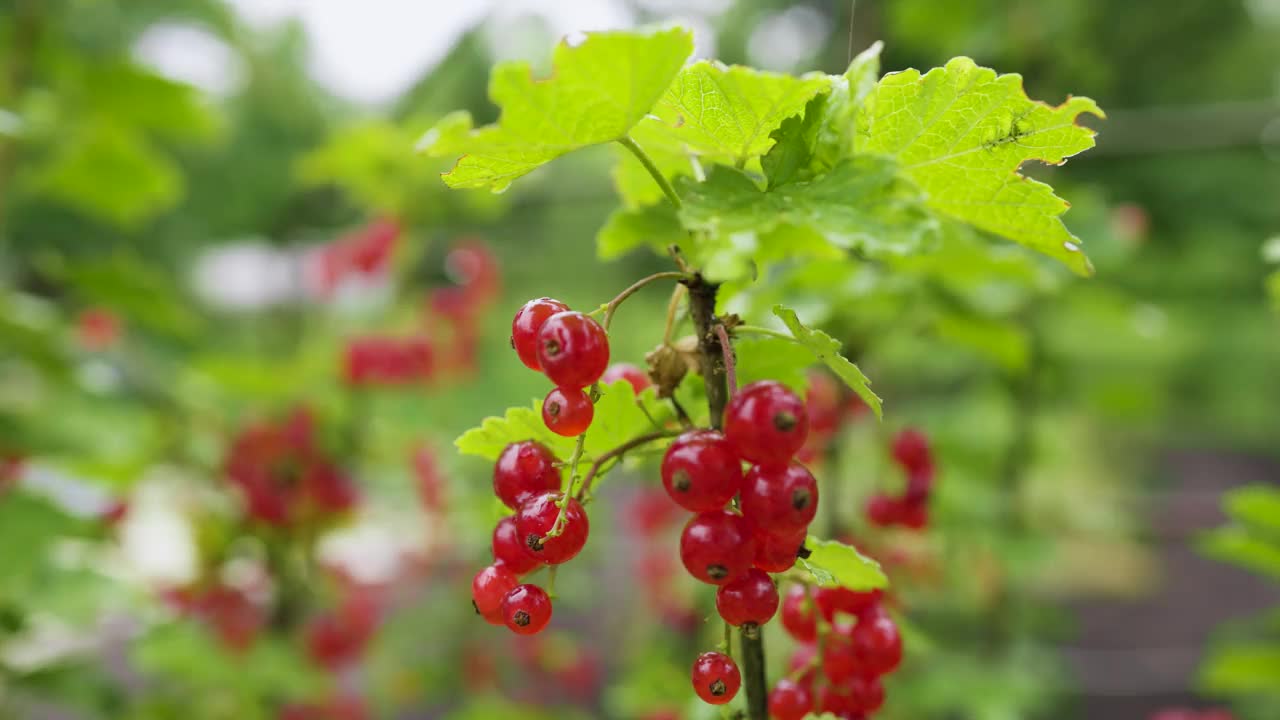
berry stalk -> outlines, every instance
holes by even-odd
[[[725,357],[730,348],[723,345],[717,328],[720,324],[715,315],[715,308],[718,285],[707,282],[699,273],[683,281],[689,291],[690,314],[695,325],[711,424],[714,429],[722,430],[725,408],[729,399],[728,375]],[[751,720],[768,720],[768,686],[765,674],[765,657],[762,635],[757,628],[744,628],[741,633],[741,651],[742,682],[745,687],[747,699],[747,717]]]

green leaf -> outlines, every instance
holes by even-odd
[[[1205,532],[1198,539],[1198,548],[1204,555],[1224,562],[1228,562],[1261,574],[1265,574],[1276,580],[1280,580],[1280,546],[1250,533],[1246,529],[1237,527],[1226,527]]]
[[[601,396],[595,405],[593,421],[586,434],[584,450],[589,458],[612,449],[637,436],[655,428],[638,403],[643,403],[658,423],[670,414],[663,403],[658,403],[652,389],[646,389],[638,399],[631,385],[623,380],[608,386],[600,386]],[[479,427],[464,432],[454,443],[460,453],[494,460],[509,443],[534,439],[546,445],[563,461],[571,458],[577,439],[559,436],[547,429],[541,417],[541,401],[534,401],[531,407],[512,407],[501,417],[487,417]]]
[[[590,32],[578,46],[562,42],[554,51],[552,77],[536,81],[527,62],[504,63],[495,67],[489,84],[489,97],[503,110],[497,124],[462,133],[471,123],[470,117],[453,114],[430,131],[419,149],[433,155],[465,153],[444,179],[450,187],[505,189],[513,180],[562,155],[586,147],[620,139],[653,108],[692,51],[692,35],[682,28],[647,32]]]
[[[772,311],[787,327],[797,342],[806,347],[821,361],[834,371],[875,413],[878,418],[882,417],[882,401],[870,388],[870,381],[858,367],[840,354],[841,343],[822,331],[808,328],[801,323],[794,311],[778,304]]]
[[[877,562],[864,556],[851,546],[835,541],[820,540],[813,536],[809,536],[805,544],[810,553],[809,557],[799,560],[800,564],[811,573],[816,583],[823,587],[844,587],[851,590],[862,591],[888,587],[888,580]]]
[[[683,68],[654,110],[654,114],[670,137],[691,152],[719,161],[743,165],[750,159],[764,154],[774,142],[770,135],[787,118],[801,111],[812,97],[831,88],[829,76],[817,74],[800,78],[784,74],[764,72],[741,66],[727,67],[717,62],[701,61]]]
[[[823,109],[812,155],[814,170],[825,171],[852,154],[856,117],[866,97],[874,88],[880,73],[880,53],[883,47],[882,43],[876,42],[853,59],[843,75],[833,79],[833,88]]]
[[[924,237],[936,230],[936,223],[926,214],[919,191],[898,176],[892,161],[877,156],[859,156],[843,162],[830,172],[810,181],[785,185],[768,192],[761,191],[745,173],[728,167],[716,167],[703,184],[682,180],[678,188],[685,202],[679,216],[686,229],[717,235],[751,232],[763,233],[785,225],[805,228],[823,237],[836,248],[899,251],[917,246]]]
[[[970,313],[957,313],[941,314],[934,322],[934,330],[940,338],[968,349],[977,355],[988,359],[1006,371],[1022,373],[1026,368],[1030,352],[1030,344],[1026,332],[1016,325]]]
[[[857,120],[856,148],[859,152],[887,154],[898,159],[902,171],[923,189],[932,208],[1051,256],[1081,275],[1091,275],[1092,266],[1079,247],[1079,240],[1067,230],[1060,217],[1069,206],[1049,186],[1017,173],[1022,164],[1034,160],[1056,165],[1094,145],[1094,131],[1074,123],[1081,113],[1104,114],[1092,100],[1082,97],[1070,98],[1058,108],[1034,102],[1026,97],[1019,74],[1000,75],[961,56],[923,75],[914,69],[885,76],[866,98]]]
[[[1223,500],[1224,508],[1229,515],[1243,524],[1266,530],[1280,532],[1280,490],[1264,485],[1251,485],[1228,491]]]
[[[662,254],[670,244],[683,242],[689,236],[678,221],[674,208],[668,203],[663,203],[639,208],[620,208],[612,213],[597,234],[597,255],[602,260],[613,259],[640,247],[648,247]]]
[[[1280,647],[1272,645],[1243,645],[1226,647],[1214,653],[1201,670],[1200,684],[1206,691],[1216,693],[1266,693],[1274,695],[1278,690],[1277,680],[1280,676]]]
[[[734,345],[737,360],[736,367],[737,381],[742,385],[761,380],[775,380],[784,384],[800,394],[808,387],[808,370],[814,362],[813,354],[805,347],[797,343],[773,337],[747,338],[735,340]]]
[[[815,148],[822,123],[826,116],[824,111],[830,96],[825,93],[814,97],[808,102],[802,114],[788,117],[770,136],[776,143],[762,159],[762,167],[767,179],[767,189],[771,190],[799,179],[812,162]]]

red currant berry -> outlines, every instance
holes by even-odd
[[[557,300],[545,297],[528,301],[515,315],[512,326],[511,343],[523,364],[534,370],[542,370],[538,357],[538,333],[545,321],[554,314],[569,310],[568,306]]]
[[[885,690],[879,677],[875,675],[861,674],[856,674],[844,682],[842,688],[843,694],[847,696],[852,710],[866,714],[875,713],[883,704],[885,699]]]
[[[772,573],[779,573],[784,572],[794,566],[800,549],[804,543],[807,531],[803,529],[795,533],[780,535],[762,531],[757,528],[755,532],[756,552],[754,559],[754,565],[761,570]]]
[[[903,512],[902,503],[897,499],[884,494],[878,493],[869,498],[866,504],[865,513],[870,523],[878,527],[888,527],[896,524],[901,521]]]
[[[799,673],[799,682],[811,687],[816,675],[816,664],[818,657],[817,645],[812,642],[802,642],[796,646],[788,661],[788,673],[792,675]]]
[[[814,603],[805,586],[794,583],[788,590],[781,606],[781,621],[783,626],[792,637],[798,641],[808,643],[815,642],[817,635],[817,621]]]
[[[547,428],[562,436],[574,437],[586,431],[592,421],[594,414],[594,406],[588,394],[580,389],[557,388],[551,390],[542,404],[542,417]]]
[[[855,655],[860,665],[869,673],[879,675],[890,673],[900,664],[902,657],[902,641],[896,624],[888,614],[882,611],[865,613],[853,628],[850,637]]]
[[[524,584],[515,587],[506,594],[501,604],[501,610],[504,621],[508,628],[519,635],[533,635],[541,631],[550,621],[553,609],[551,599],[545,591],[536,585]]]
[[[842,413],[840,388],[830,374],[820,371],[815,371],[808,374],[809,385],[805,398],[805,404],[810,424],[810,431],[823,435],[829,435],[837,429],[840,423]]]
[[[831,713],[841,718],[862,716],[853,714],[858,712],[851,697],[842,689],[829,684],[819,689],[815,702],[817,711],[821,713]]]
[[[754,540],[748,523],[740,516],[723,510],[700,513],[689,520],[682,533],[680,545],[681,558],[686,568],[695,578],[712,585],[724,585],[740,577],[750,568],[754,554]]]
[[[842,587],[818,589],[815,594],[816,605],[823,616],[829,622],[834,621],[837,612],[845,613],[849,615],[860,616],[877,608],[882,595],[881,590],[861,591],[855,591]]]
[[[932,489],[934,480],[934,468],[932,464],[908,472],[906,485],[902,500],[905,504],[920,504],[927,501]]]
[[[697,694],[704,702],[714,705],[722,705],[732,701],[740,687],[741,677],[737,665],[730,657],[718,652],[707,652],[700,655],[693,665],[691,675],[692,683]]]
[[[552,492],[535,497],[522,505],[516,517],[517,529],[531,553],[545,563],[555,565],[564,563],[576,556],[585,545],[589,532],[589,523],[587,515],[578,501],[571,497],[565,500],[565,520],[560,534],[554,537],[547,537],[554,527],[561,510],[558,503],[562,497],[562,493]]]
[[[922,530],[928,527],[929,521],[928,505],[922,501],[918,503],[904,503],[901,512],[900,522],[903,526],[915,530]]]
[[[538,332],[538,361],[547,377],[559,387],[582,388],[594,383],[600,378],[607,367],[609,359],[609,344],[607,335],[604,330],[595,320],[580,312],[567,311],[558,313],[547,319]]]
[[[542,564],[540,560],[528,551],[518,531],[514,517],[505,517],[496,525],[492,538],[492,549],[495,563],[504,567],[517,576],[522,575],[531,571]]]
[[[853,627],[849,620],[841,620],[832,624],[832,630],[827,636],[821,651],[822,669],[825,676],[833,684],[840,685],[864,669],[857,658],[850,635]]]
[[[713,430],[694,430],[685,433],[672,442],[662,460],[661,473],[664,487],[672,499],[683,508],[695,512],[711,511],[723,508],[741,489],[743,477],[741,462],[733,452],[724,436]]]
[[[727,406],[725,415],[724,434],[740,457],[753,463],[772,465],[786,465],[803,445],[807,436],[808,420],[803,402],[783,384],[775,381],[757,381],[741,388]]]
[[[805,529],[816,515],[818,500],[818,489],[816,481],[805,467],[795,462],[784,466],[755,465],[747,474],[741,491],[740,504],[743,515],[748,521],[761,530],[779,534],[792,534]]]
[[[494,564],[483,569],[474,577],[472,585],[473,606],[477,612],[491,622],[497,620],[496,624],[502,624],[499,614],[504,596],[518,584],[518,579],[508,568]]]
[[[775,720],[802,720],[813,708],[813,696],[811,691],[803,685],[790,679],[783,679],[778,682],[770,693],[768,699],[769,716]]]
[[[892,456],[905,470],[914,471],[925,468],[932,463],[931,454],[927,439],[923,433],[915,429],[910,428],[900,431],[894,438],[892,444]]]
[[[740,626],[749,624],[760,626],[771,620],[779,607],[779,597],[776,586],[768,574],[760,570],[752,568],[737,579],[719,587],[716,597],[716,606],[720,615],[729,625]]]
[[[542,493],[559,490],[562,482],[561,473],[556,464],[557,460],[550,449],[538,442],[530,440],[510,444],[501,452],[494,469],[494,493],[508,508],[517,509],[527,500]]]
[[[632,387],[637,395],[650,386],[652,382],[645,372],[635,365],[628,363],[616,363],[608,367],[600,379],[601,384],[610,385],[620,380],[626,380]]]

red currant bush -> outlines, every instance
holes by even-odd
[[[548,429],[562,436],[574,437],[586,431],[590,425],[594,415],[594,406],[588,394],[580,389],[557,388],[551,390],[544,400],[541,410],[543,420]]]
[[[502,624],[501,608],[504,596],[519,583],[515,574],[505,567],[495,564],[482,569],[474,578],[472,584],[473,605],[477,613],[493,624]]]
[[[770,465],[786,465],[804,444],[809,427],[804,402],[784,385],[775,381],[758,381],[745,386],[738,391],[726,408],[724,427],[725,435],[739,456],[752,463]]]
[[[538,332],[537,358],[542,370],[556,386],[566,388],[583,388],[598,381],[608,366],[610,352],[608,339],[604,330],[595,320],[580,312],[566,311],[553,315],[544,322]]]
[[[545,297],[528,301],[516,314],[512,324],[511,344],[523,364],[534,370],[542,370],[538,357],[538,333],[545,321],[556,313],[568,311],[568,306],[557,300]]]
[[[680,553],[682,561],[691,575],[704,582],[715,585],[724,585],[745,574],[750,567],[754,556],[754,541],[749,524],[740,515],[721,510],[701,513],[690,519],[683,530],[680,543]]]
[[[741,462],[721,433],[710,430],[694,430],[685,433],[672,442],[662,461],[661,474],[664,487],[671,498],[681,507],[694,512],[718,510],[737,494],[742,487],[743,475]]]
[[[541,631],[550,621],[552,614],[552,602],[547,593],[536,585],[523,584],[515,587],[508,592],[501,601],[501,613],[506,626],[514,632],[521,635],[533,635]]]
[[[559,502],[563,496],[557,492],[548,492],[534,498],[522,505],[516,517],[517,529],[530,553],[544,563],[554,565],[564,563],[576,556],[585,545],[589,532],[588,518],[580,503],[572,497],[564,499],[564,523],[559,534],[553,537],[549,537],[561,513]]]
[[[864,671],[877,675],[887,674],[895,670],[902,660],[902,640],[895,622],[887,613],[877,609],[862,616],[855,625],[849,635],[853,650],[859,664]]]
[[[805,530],[816,514],[818,501],[818,489],[816,481],[805,467],[796,462],[783,466],[756,465],[746,474],[740,499],[740,506],[744,517],[754,526],[766,532],[781,534],[792,534]]]
[[[800,642],[814,642],[817,637],[817,619],[815,605],[806,588],[799,584],[792,584],[788,590],[781,606],[781,621],[783,626],[792,637]]]
[[[733,626],[753,625],[760,626],[771,620],[779,607],[779,598],[776,586],[768,574],[760,570],[752,568],[735,580],[719,587],[716,597],[716,607],[723,620]]]
[[[707,652],[700,655],[695,661],[692,668],[691,679],[696,693],[704,702],[714,705],[723,705],[733,700],[741,686],[741,677],[737,665],[730,657],[718,652]]]
[[[501,453],[494,468],[494,490],[497,497],[509,508],[517,509],[528,499],[546,492],[560,490],[562,480],[556,457],[547,447],[531,440],[509,444]]]

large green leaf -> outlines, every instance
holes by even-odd
[[[1223,500],[1224,508],[1230,516],[1244,524],[1262,530],[1278,533],[1278,539],[1280,539],[1280,490],[1264,485],[1251,485],[1232,490],[1226,494]]]
[[[434,155],[464,154],[444,179],[450,187],[505,189],[513,180],[562,155],[589,146],[620,139],[653,108],[692,51],[692,35],[682,28],[657,31],[589,33],[580,44],[561,43],[554,52],[552,77],[535,81],[529,65],[523,62],[503,63],[493,70],[488,95],[503,110],[497,124],[462,133],[471,125],[470,116],[450,115],[425,138],[419,149]]]
[[[685,203],[679,216],[686,229],[718,235],[748,232],[763,233],[783,225],[807,228],[819,234],[835,247],[874,250],[900,250],[913,247],[937,227],[925,210],[917,189],[899,176],[891,159],[875,156],[858,156],[842,162],[829,172],[809,181],[784,185],[771,191],[761,191],[745,173],[729,167],[716,167],[703,184],[682,179],[678,186]]]
[[[616,258],[640,247],[648,247],[660,253],[673,243],[680,243],[688,239],[688,234],[678,220],[674,208],[669,204],[662,201],[658,204],[635,208],[619,208],[612,213],[597,234],[597,252],[600,259],[605,260]]]
[[[1280,646],[1272,645],[1253,644],[1226,647],[1214,653],[1201,670],[1200,684],[1206,691],[1217,693],[1267,693],[1274,695],[1280,692],[1280,684],[1276,683],[1280,676]]]
[[[1241,527],[1226,527],[1209,531],[1200,536],[1198,546],[1201,552],[1205,555],[1224,562],[1228,562],[1253,571],[1270,576],[1274,580],[1280,580],[1280,544],[1269,541]]]
[[[787,118],[801,111],[813,96],[830,89],[832,80],[826,75],[816,74],[800,78],[784,74],[764,72],[741,66],[728,67],[716,62],[702,61],[682,69],[653,112],[672,138],[693,153],[719,161],[743,165],[750,159],[764,154],[775,141],[769,136]]]
[[[816,357],[834,371],[875,413],[878,417],[882,417],[882,401],[870,388],[870,381],[856,365],[840,354],[841,343],[822,331],[808,328],[800,322],[795,312],[788,308],[778,305],[773,308],[773,312],[787,327],[798,342],[810,350]]]
[[[844,587],[858,592],[887,587],[888,580],[877,562],[864,556],[851,546],[835,541],[825,541],[809,536],[805,543],[805,547],[810,553],[809,557],[801,560],[801,565],[810,572],[817,584],[824,587]]]
[[[1031,160],[1057,165],[1094,145],[1094,132],[1075,123],[1081,113],[1104,114],[1090,98],[1071,98],[1056,108],[1027,99],[1019,74],[999,75],[963,56],[922,76],[916,69],[886,75],[868,96],[857,118],[856,151],[894,156],[905,174],[922,187],[932,208],[1047,254],[1084,276],[1093,272],[1090,263],[1060,218],[1068,206],[1049,186],[1019,174],[1019,167]]]

